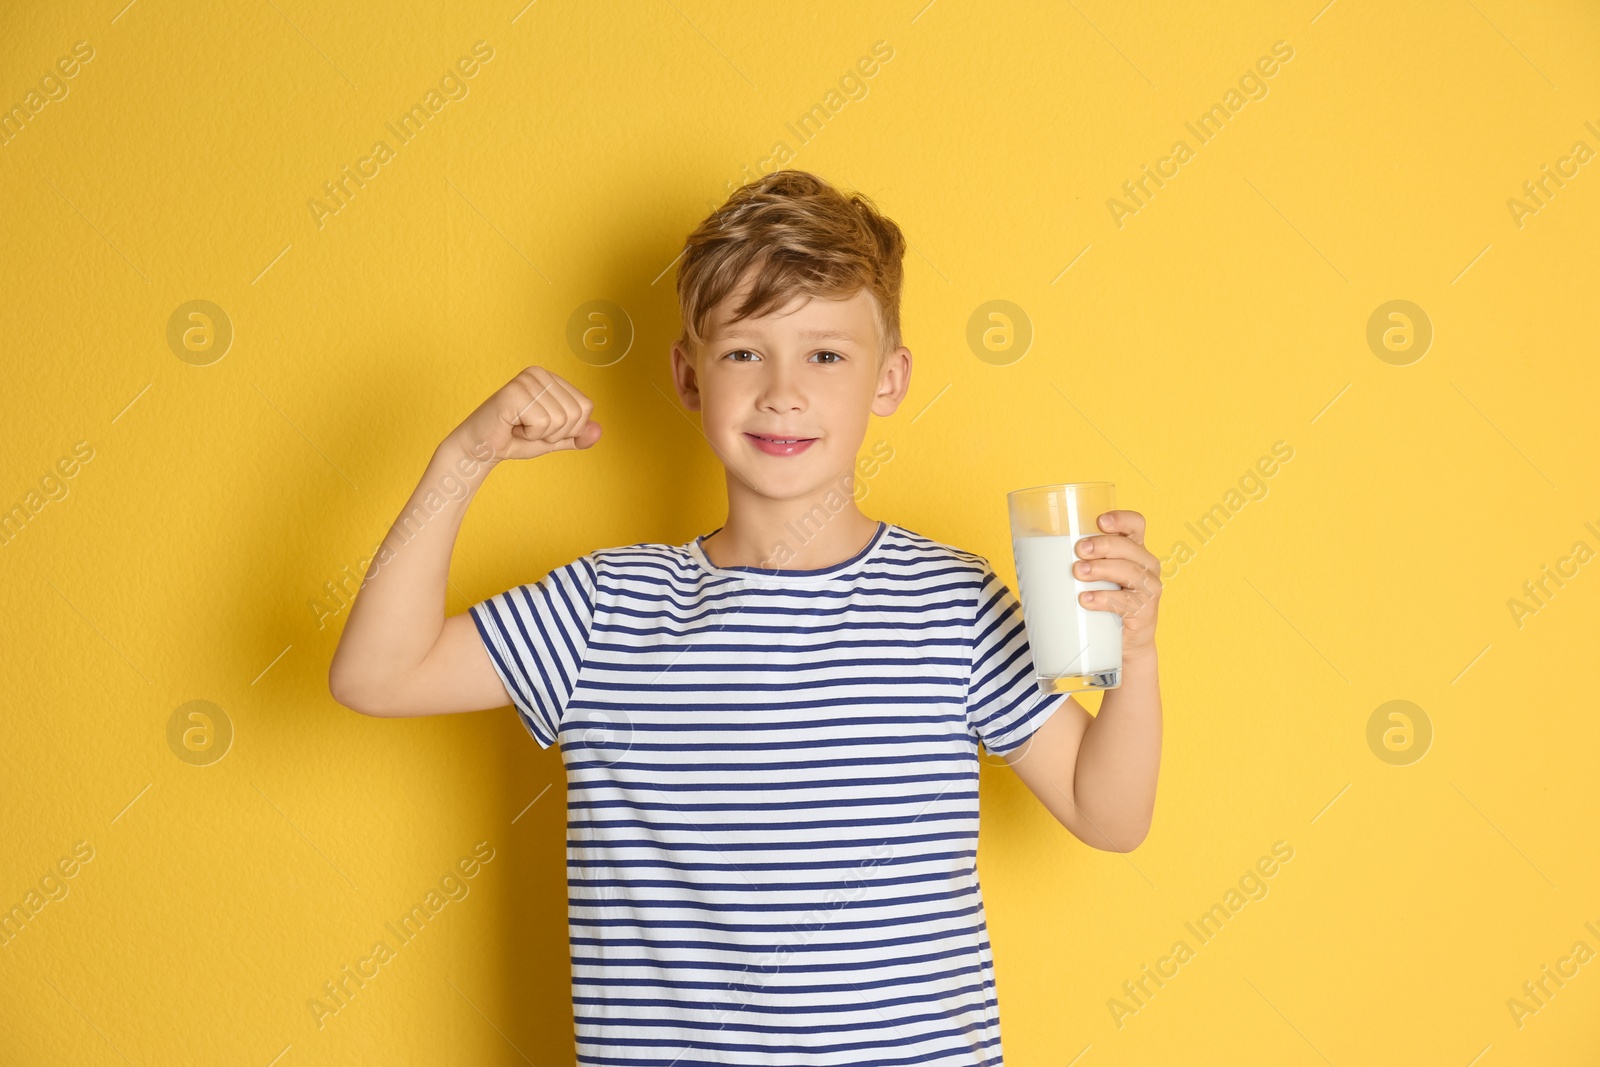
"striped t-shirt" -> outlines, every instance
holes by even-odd
[[[472,607],[471,614],[526,728],[542,748],[559,741],[567,778],[569,937],[578,1064],[607,1066],[1001,1064],[993,962],[976,866],[979,823],[979,745],[1002,755],[1022,744],[1067,698],[1038,686],[1018,600],[984,558],[882,521],[868,546],[847,561],[809,571],[713,565],[696,539],[683,545],[644,543],[598,550]]]

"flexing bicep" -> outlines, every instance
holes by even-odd
[[[1007,762],[1028,787],[1063,826],[1086,843],[1100,847],[1101,836],[1090,826],[1073,801],[1074,771],[1082,740],[1092,719],[1088,711],[1069,696],[1024,743],[1004,754]]]
[[[509,706],[511,701],[470,613],[464,612],[446,618],[437,641],[419,666],[396,686],[373,709],[362,708],[366,713],[386,717],[404,717],[477,711]]]

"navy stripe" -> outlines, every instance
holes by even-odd
[[[569,811],[590,810],[613,807],[638,811],[661,811],[672,810],[681,812],[723,810],[765,811],[782,810],[809,810],[824,806],[840,807],[883,804],[882,798],[871,796],[856,797],[825,797],[812,801],[777,801],[769,803],[706,803],[677,805],[667,802],[659,804],[640,801],[632,798],[590,802],[572,802],[567,805]],[[946,793],[901,795],[896,797],[895,803],[922,803],[946,797]],[[974,790],[949,795],[951,799],[967,800],[976,799],[978,793]]]

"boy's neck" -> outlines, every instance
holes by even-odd
[[[796,501],[768,501],[759,507],[730,508],[729,519],[718,531],[701,542],[701,549],[713,565],[720,567],[749,567],[809,570],[824,568],[851,559],[862,551],[877,531],[879,523],[861,513],[852,499],[845,508],[833,513],[825,505],[805,506]]]

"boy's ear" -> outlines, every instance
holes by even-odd
[[[887,417],[895,413],[909,391],[912,366],[912,353],[908,347],[901,345],[885,356],[883,364],[879,369],[877,385],[870,411],[881,417]]]
[[[672,375],[675,388],[686,409],[692,411],[700,411],[701,401],[696,364],[694,359],[680,342],[673,342],[670,354]]]

